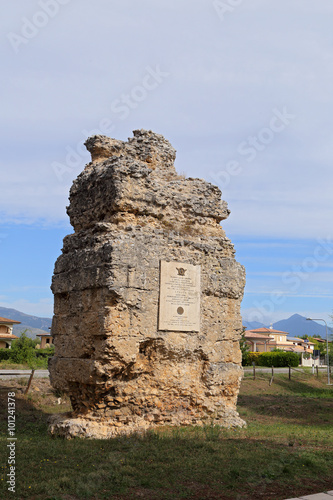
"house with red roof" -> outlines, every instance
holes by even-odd
[[[301,353],[313,353],[314,343],[307,340],[291,338],[293,339],[287,339],[288,333],[283,331],[276,330],[272,328],[259,328],[245,331],[245,339],[249,347],[252,352],[268,352],[276,349],[280,349],[286,351]]]
[[[12,341],[18,339],[18,337],[12,333],[14,324],[20,324],[20,322],[15,320],[7,319],[9,318],[0,317],[0,348],[11,348],[11,345]]]

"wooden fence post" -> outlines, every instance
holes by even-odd
[[[28,393],[32,380],[35,370],[33,369],[32,368],[32,372],[31,372],[27,387],[27,388],[24,393],[26,395]]]
[[[272,365],[272,375],[271,379],[269,383],[269,385],[270,387],[272,383],[274,378],[274,368]]]
[[[251,363],[253,364],[253,380],[257,379],[256,378],[255,363],[256,362]]]
[[[319,375],[318,364],[317,366],[316,364],[316,372],[317,378]]]
[[[291,380],[291,367],[292,366],[288,365],[289,369],[289,380]]]

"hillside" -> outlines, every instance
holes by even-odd
[[[20,336],[21,332],[25,330],[29,330],[26,333],[28,337],[35,339],[37,334],[41,334],[46,332],[49,333],[49,328],[52,322],[51,318],[43,318],[26,314],[14,309],[2,307],[0,307],[0,316],[22,322],[18,325],[14,325],[13,329],[13,333],[18,336]]]
[[[289,333],[289,336],[295,337],[298,336],[302,336],[306,334],[310,336],[320,336],[325,339],[326,337],[326,329],[324,323],[320,324],[314,321],[307,321],[306,318],[298,314],[295,314],[287,319],[281,320],[273,324],[273,328],[277,330],[281,330]],[[328,332],[330,338],[331,333],[331,329],[329,327]]]
[[[306,318],[298,314],[295,314],[290,317],[286,319],[281,320],[273,324],[273,329],[284,331],[288,333],[290,337],[302,336],[306,334],[310,336],[319,336],[326,339],[326,330],[324,322],[321,324],[314,321],[307,321]],[[270,325],[265,325],[261,323],[257,322],[249,322],[243,319],[243,325],[248,329],[253,329],[265,327],[269,329]],[[332,333],[332,329],[328,324],[328,334],[329,338],[333,337]]]

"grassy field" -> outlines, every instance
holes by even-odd
[[[32,367],[25,363],[24,364],[14,363],[8,360],[6,361],[1,361],[0,364],[0,370],[30,370],[31,372]],[[35,363],[34,368],[39,370],[43,370],[48,368],[48,362],[47,358],[45,359],[39,359],[37,363]]]
[[[290,382],[284,374],[275,376],[274,383],[269,387],[270,374],[262,375],[254,381],[249,373],[243,379],[238,407],[240,415],[248,424],[247,429],[227,430],[209,426],[205,428],[189,427],[176,429],[162,428],[156,432],[128,438],[118,438],[106,441],[73,440],[69,441],[50,437],[47,433],[47,418],[50,413],[69,411],[70,407],[68,399],[55,394],[50,387],[47,379],[35,379],[28,395],[24,397],[23,392],[27,379],[0,381],[1,480],[0,499],[72,500],[91,499],[175,499],[278,500],[333,489],[333,388],[325,385],[326,379],[323,373],[319,378],[296,372]],[[17,479],[16,494],[7,491],[7,394],[16,391],[16,465]]]
[[[19,370],[17,369],[23,370],[27,370],[32,369],[26,364],[21,364],[13,363],[9,361],[1,361],[0,364],[0,370],[6,370],[4,369],[11,370]]]

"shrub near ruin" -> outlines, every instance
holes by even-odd
[[[1,349],[0,350],[0,363],[1,361],[5,361],[9,360],[10,356],[10,350],[8,349],[3,349],[5,348]]]
[[[11,364],[16,365],[24,365],[22,368],[26,367],[32,369],[47,369],[48,365],[48,358],[54,354],[54,346],[43,349],[36,349],[37,341],[29,338],[24,331],[18,339],[13,341],[11,349],[0,349],[0,362],[9,362],[5,365]]]
[[[253,364],[253,361],[257,366],[276,367],[289,367],[287,366],[296,367],[299,365],[299,357],[297,353],[291,352],[287,352],[280,351],[276,352],[252,352],[247,354],[246,363],[244,366],[249,366]]]

